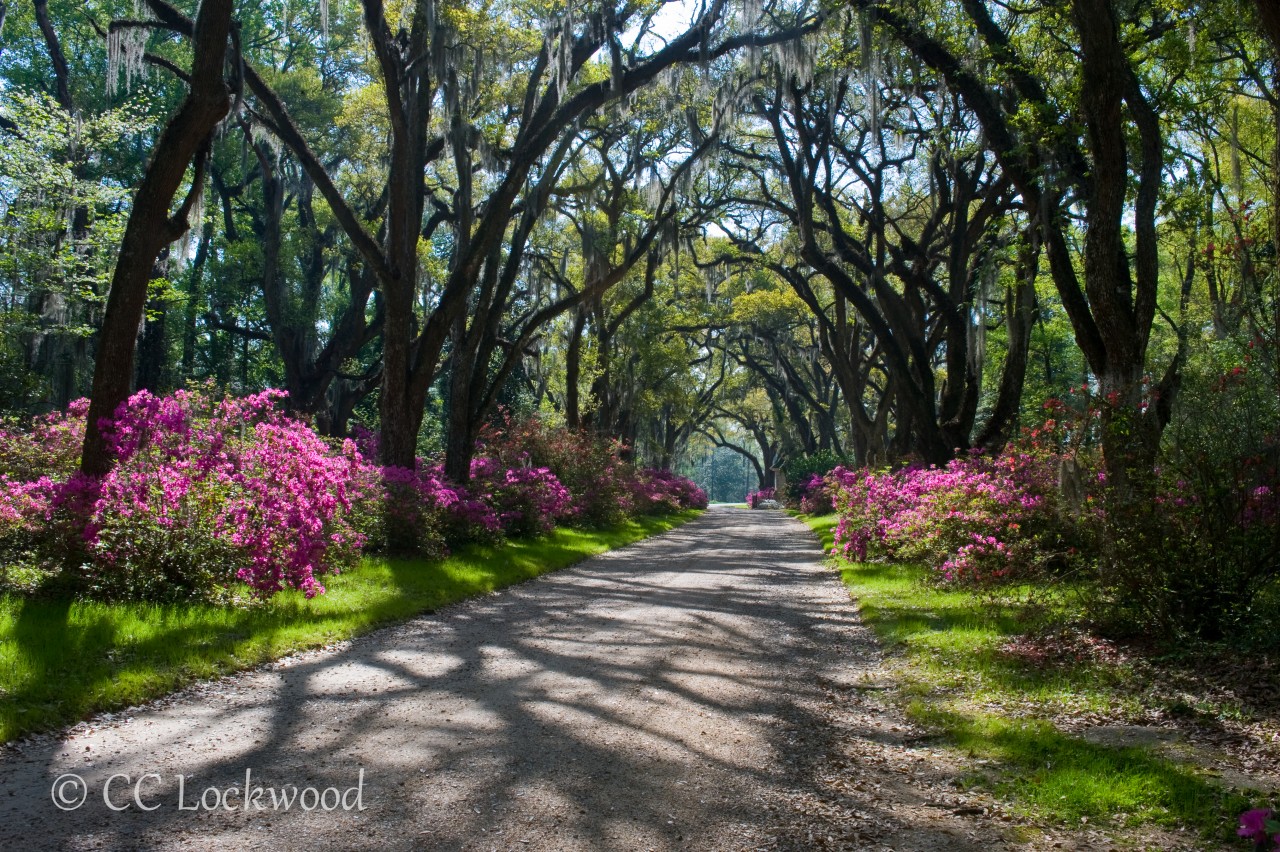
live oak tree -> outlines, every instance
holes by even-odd
[[[67,338],[87,367],[97,341],[134,339],[134,368],[101,399],[95,418],[131,387],[167,388],[206,377],[231,392],[283,385],[294,410],[339,435],[354,416],[382,426],[384,460],[411,464],[429,412],[453,477],[465,478],[477,430],[526,380],[533,405],[572,424],[626,439],[655,461],[670,462],[698,430],[764,460],[830,446],[868,465],[915,457],[939,463],[968,447],[997,452],[1046,397],[1083,384],[1104,401],[1106,463],[1115,492],[1142,496],[1203,310],[1220,340],[1276,335],[1277,66],[1268,4],[1147,3],[1089,0],[1022,6],[970,1],[700,4],[676,27],[670,3],[608,3],[568,9],[510,0],[481,9],[462,2],[275,4],[233,10],[223,84],[231,103],[204,156],[169,162],[177,176],[155,239],[192,228],[181,243],[164,243],[133,281],[147,280],[141,317],[98,327],[114,254],[108,219],[146,212],[93,194],[139,186],[166,123],[190,96],[196,3],[153,0],[113,22],[114,4],[7,4],[0,67],[11,104],[42,91],[61,113],[89,128],[109,104],[133,104],[127,142],[75,155],[85,199],[39,237],[3,250],[18,310],[6,313],[24,407],[62,402],[78,386],[29,343]],[[784,328],[731,316],[750,275],[791,293],[804,310]],[[763,443],[736,417],[744,398],[764,402]],[[62,291],[82,295],[82,310],[58,307]],[[21,108],[5,111],[0,133],[14,133]],[[9,235],[33,206],[8,209]]]
[[[972,445],[983,374],[982,340],[988,318],[986,283],[993,253],[1009,236],[1007,220],[1013,206],[1008,179],[977,143],[977,133],[965,108],[937,90],[928,75],[902,68],[897,79],[857,71],[856,38],[872,38],[865,29],[815,65],[779,66],[761,79],[753,107],[760,129],[739,147],[730,146],[731,166],[743,174],[735,204],[768,211],[753,231],[737,229],[740,246],[748,252],[780,225],[791,233],[792,258],[760,253],[760,261],[791,286],[817,320],[822,353],[840,383],[852,422],[854,457],[859,461],[909,455],[937,464]],[[993,444],[1017,410],[1029,323],[1018,321],[1001,400],[981,438]],[[868,388],[877,369],[885,373],[881,391],[868,401]],[[886,418],[892,412],[893,447],[885,446]]]
[[[383,305],[382,376],[379,398],[384,462],[411,464],[427,396],[447,343],[485,282],[504,279],[499,266],[510,258],[501,248],[511,226],[539,207],[538,186],[583,122],[606,105],[636,93],[668,68],[699,61],[708,62],[741,48],[783,42],[816,23],[811,16],[765,32],[730,27],[723,2],[704,6],[688,29],[666,41],[650,36],[657,7],[604,5],[579,12],[546,15],[513,7],[542,37],[497,39],[504,49],[485,51],[485,27],[430,1],[411,4],[403,21],[390,22],[380,1],[362,2],[366,35],[376,58],[390,139],[386,169],[386,205],[379,236],[371,234],[349,208],[293,123],[284,104],[250,66],[245,78],[271,128],[299,158],[376,277]],[[428,295],[420,270],[419,244],[443,226],[448,234],[443,276]],[[601,50],[610,58],[601,75],[593,58]],[[494,98],[494,87],[511,97]],[[425,295],[429,307],[418,316]]]
[[[501,278],[494,265],[503,261],[500,245],[517,207],[538,205],[536,172],[548,170],[555,155],[576,132],[574,126],[608,103],[631,94],[674,65],[717,57],[745,44],[779,41],[787,35],[722,34],[724,6],[709,6],[690,29],[655,50],[647,46],[653,11],[607,5],[546,20],[547,34],[526,56],[507,56],[518,99],[505,108],[508,122],[501,139],[487,139],[456,110],[466,96],[458,69],[483,65],[463,44],[450,44],[447,30],[441,30],[429,3],[416,4],[410,29],[410,55],[433,55],[439,71],[434,82],[429,75],[433,62],[421,61],[410,68],[395,49],[380,6],[365,2],[366,21],[379,58],[392,119],[391,180],[387,224],[388,264],[381,282],[386,309],[380,410],[385,462],[406,464],[411,461],[426,395],[446,341],[482,281]],[[423,205],[414,179],[429,156],[424,135],[431,86],[443,86],[446,108],[453,107],[437,144],[452,149],[457,185],[447,206],[452,240],[448,268],[438,299],[416,335],[412,332],[417,236]],[[583,78],[590,59],[602,48],[610,54],[609,74],[602,79]],[[494,161],[490,184],[477,186],[472,170],[485,151]],[[628,45],[621,42],[624,31],[638,25],[641,35]],[[416,92],[416,99],[407,104],[402,92]]]
[[[786,457],[812,454],[824,450],[841,452],[840,412],[843,407],[841,389],[828,362],[821,355],[821,334],[818,323],[801,302],[775,298],[777,291],[755,289],[734,299],[733,324],[721,338],[720,344],[731,361],[751,376],[752,381],[763,388],[774,411],[775,431],[781,444],[775,453],[764,453],[774,464]],[[721,409],[745,428],[752,432],[752,422],[731,409]]]
[[[643,276],[645,293],[651,293],[655,271],[671,247],[671,238],[695,226],[681,214],[680,187],[711,145],[709,136],[695,142],[660,126],[654,136],[643,132],[657,117],[637,109],[605,112],[578,133],[566,136],[524,203],[522,214],[486,266],[486,274],[466,313],[456,318],[448,356],[448,425],[445,459],[446,473],[458,480],[466,479],[480,426],[494,414],[500,390],[522,361],[528,348],[558,316],[575,311],[572,326],[579,344],[587,312],[595,313],[597,371],[607,384],[610,337],[630,313],[626,307],[612,323],[601,316],[607,294],[630,276]],[[570,225],[578,235],[578,250],[570,265],[567,245],[561,248],[559,261],[532,254],[531,241],[541,218],[543,228]],[[577,367],[581,347],[571,338],[567,359],[565,414],[569,426],[579,427]],[[623,118],[640,125],[631,132]],[[608,394],[592,394],[607,405]],[[671,172],[665,182],[658,166]]]
[[[1277,5],[1266,0],[1254,0],[1254,4],[1264,33],[1271,43],[1276,54],[1280,56],[1280,9]]]
[[[228,85],[227,58],[232,36],[232,0],[204,0],[195,21],[192,40],[193,59],[189,77],[189,91],[179,110],[171,117],[153,148],[152,158],[134,198],[116,262],[99,338],[81,467],[89,475],[104,475],[112,465],[111,453],[100,425],[129,395],[132,384],[137,332],[142,319],[154,265],[161,251],[187,231],[189,213],[200,195],[213,132],[230,110],[232,88]],[[192,163],[195,177],[176,212],[170,209]]]
[[[938,12],[932,27],[920,8],[911,13],[869,0],[852,0],[852,5],[939,76],[981,123],[984,141],[1028,210],[1037,211],[1036,224],[1054,282],[1103,398],[1102,439],[1109,487],[1119,496],[1146,493],[1162,432],[1178,385],[1180,359],[1173,359],[1153,384],[1144,381],[1161,277],[1156,221],[1166,161],[1166,133],[1160,112],[1161,83],[1146,76],[1151,69],[1140,60],[1139,50],[1156,49],[1180,23],[1165,6],[1114,3],[1110,0],[1077,0],[1058,6],[1001,10],[997,15],[983,0],[965,0]],[[1072,250],[1073,208],[1081,210],[1083,249],[1079,256]],[[967,59],[977,45],[981,63]],[[1059,39],[1061,33],[1071,33],[1069,48]],[[1133,223],[1132,241],[1126,235],[1126,220]]]
[[[477,25],[461,11],[427,2],[411,4],[403,21],[389,21],[380,2],[363,2],[362,13],[384,98],[389,144],[386,166],[385,204],[377,233],[371,231],[343,196],[330,173],[309,146],[287,106],[251,62],[241,65],[258,121],[295,154],[375,279],[383,311],[382,362],[380,398],[384,459],[401,464],[411,463],[428,388],[435,378],[442,353],[470,299],[492,268],[507,230],[536,201],[530,193],[556,151],[577,132],[575,126],[603,106],[636,92],[666,69],[695,61],[708,62],[744,46],[778,43],[815,24],[816,18],[794,18],[765,32],[729,24],[723,3],[702,8],[692,25],[676,38],[664,40],[651,34],[656,7],[603,6],[578,16],[571,12],[538,19],[537,12],[512,9],[543,28],[542,38],[500,40],[503,50],[489,50],[469,39]],[[444,278],[432,294],[424,290],[418,262],[420,241],[444,226],[449,234]],[[161,26],[191,38],[193,23],[172,5],[156,0],[147,4]],[[592,57],[602,49],[610,57],[602,78]],[[490,83],[512,97],[493,99]]]

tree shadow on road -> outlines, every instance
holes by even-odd
[[[336,651],[307,655],[227,684],[206,686],[118,730],[96,733],[84,774],[96,795],[76,812],[60,813],[49,800],[49,785],[81,747],[78,740],[36,739],[4,757],[0,807],[0,840],[39,837],[47,848],[207,848],[300,845],[310,848],[751,849],[776,842],[778,801],[817,782],[813,774],[834,735],[817,709],[828,698],[823,679],[851,657],[847,638],[859,628],[853,606],[830,593],[837,580],[818,566],[818,547],[803,526],[781,515],[714,510],[676,531],[518,587],[368,635]],[[363,812],[178,811],[176,774],[183,774],[188,803],[204,787],[241,785],[247,768],[264,787],[350,788],[363,770]],[[157,810],[110,812],[96,792],[112,772],[161,774],[145,788]],[[911,831],[908,815],[881,813]]]

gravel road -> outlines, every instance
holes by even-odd
[[[953,770],[940,755],[913,744],[911,729],[876,703],[876,649],[806,528],[781,513],[716,507],[679,529],[511,589],[250,673],[206,684],[117,717],[102,717],[57,735],[29,739],[0,753],[0,849],[292,849],[713,850],[779,848],[1001,849],[1001,834],[971,802],[938,793]],[[69,772],[84,779],[87,801],[73,811],[56,808],[50,786]],[[65,777],[57,791],[72,805],[80,797],[73,778]]]

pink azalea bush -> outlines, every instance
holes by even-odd
[[[813,515],[821,515],[830,514],[834,509],[834,493],[829,486],[828,479],[820,474],[811,474],[800,483],[797,487],[800,497],[799,509],[802,513]]]
[[[840,516],[835,533],[836,551],[852,562],[880,558],[919,562],[932,568],[947,581],[984,582],[1025,575],[1035,567],[1045,551],[1047,540],[1057,535],[1059,524],[1056,508],[1056,467],[1052,457],[1018,452],[993,459],[977,456],[953,461],[945,467],[913,467],[895,471],[853,471],[840,467],[829,475],[835,508]]]
[[[1101,414],[1110,401],[1094,396],[1087,385],[1044,403],[1045,421],[1024,431],[1018,444],[998,458],[968,456],[941,467],[875,471],[836,469],[824,479],[838,514],[837,551],[849,560],[904,560],[930,566],[941,580],[979,584],[1036,577],[1045,569],[1068,569],[1085,584],[1091,616],[1107,630],[1173,638],[1187,636],[1215,641],[1251,633],[1274,641],[1280,577],[1280,436],[1272,419],[1255,415],[1274,402],[1274,389],[1242,367],[1189,373],[1183,395],[1188,407],[1178,410],[1166,433],[1157,466],[1122,494],[1109,487],[1099,441]]]
[[[183,390],[162,399],[142,390],[120,406],[105,431],[118,463],[100,483],[67,482],[66,489],[82,488],[94,497],[84,530],[89,585],[109,595],[149,598],[197,596],[237,578],[263,598],[287,588],[302,590],[309,598],[325,590],[319,578],[352,564],[367,539],[352,523],[353,502],[363,495],[359,486],[363,462],[351,441],[334,449],[304,424],[283,414],[277,404],[284,394],[271,390],[243,398],[218,400]]]
[[[465,512],[470,501],[460,490],[448,484],[439,468],[419,462],[414,469],[391,466],[380,467],[370,461],[368,440],[365,435],[364,448],[361,452],[362,464],[356,473],[359,479],[359,508],[356,522],[367,543],[366,548],[373,552],[416,555],[439,559],[448,553],[446,540],[456,518]]]
[[[25,428],[14,421],[0,421],[0,468],[5,478],[15,482],[30,482],[45,477],[63,480],[71,476],[77,467],[84,436],[84,421],[88,408],[88,399],[80,399],[71,403],[66,411],[58,411],[36,418]]]
[[[747,494],[746,501],[749,509],[757,509],[763,501],[776,500],[776,490],[773,488],[764,488]]]
[[[687,478],[663,470],[638,469],[622,458],[627,449],[616,441],[596,436],[584,430],[552,427],[535,417],[518,422],[505,415],[501,421],[481,431],[480,446],[485,457],[494,464],[512,469],[544,469],[558,480],[569,496],[569,505],[553,509],[562,521],[591,526],[608,526],[633,515],[660,514],[691,508],[706,508],[707,494]],[[543,500],[558,500],[553,489],[545,489]],[[545,513],[552,508],[548,503],[541,511]],[[535,477],[526,473],[531,483]]]
[[[496,515],[489,506],[471,496],[465,488],[448,482],[441,465],[417,458],[413,468],[379,465],[380,440],[377,433],[357,424],[352,430],[352,440],[363,462],[359,475],[362,481],[361,504],[362,529],[368,538],[367,548],[373,552],[421,556],[436,558],[449,554],[448,545],[477,541],[497,542],[501,536],[501,528]]]
[[[1257,808],[1240,814],[1237,835],[1250,841],[1257,852],[1280,852],[1280,816],[1268,808]]]
[[[551,426],[535,416],[518,421],[505,413],[498,422],[486,426],[481,432],[479,444],[482,454],[511,469],[544,468],[552,472],[570,496],[570,504],[561,515],[565,522],[589,526],[610,526],[618,523],[635,512],[630,485],[634,470],[623,458],[625,449],[619,442],[596,436],[587,431]]]
[[[841,457],[831,449],[821,449],[814,452],[788,458],[783,466],[785,477],[784,488],[779,488],[775,499],[790,508],[800,508],[807,496],[817,508],[824,509],[820,514],[829,514],[833,510],[829,503],[824,506],[821,502],[821,496],[816,495],[810,496],[810,492],[822,484],[826,476],[843,463]]]
[[[417,458],[414,470],[395,467],[377,467],[378,435],[358,425],[353,431],[356,444],[381,487],[375,490],[383,508],[370,507],[381,516],[382,534],[374,539],[385,544],[374,549],[431,556],[447,554],[448,546],[475,542],[498,544],[505,536],[547,532],[564,512],[564,491],[548,472],[529,473],[520,468],[506,468],[502,459],[484,456],[472,460],[470,481],[464,485],[448,482],[442,465]]]
[[[47,562],[46,550],[62,552],[81,547],[81,529],[65,522],[64,513],[54,511],[70,501],[83,502],[82,497],[67,492],[63,485],[76,472],[84,431],[84,419],[88,406],[88,400],[77,400],[64,412],[56,412],[36,418],[25,427],[13,421],[0,421],[0,565]]]
[[[1280,409],[1275,392],[1273,368],[1260,368],[1259,360],[1275,364],[1275,345],[1256,338],[1221,342],[1199,352],[1188,361],[1155,468],[1146,476],[1139,474],[1130,486],[1142,496],[1135,501],[1109,489],[1100,444],[1102,417],[1115,402],[1083,385],[1044,403],[1045,420],[1040,426],[1025,430],[1024,438],[1070,462],[1071,476],[1062,478],[1072,501],[1068,521],[1080,539],[1093,542],[1082,575],[1093,579],[1096,592],[1089,604],[1093,616],[1114,631],[1178,639],[1191,637],[1215,641],[1251,635],[1273,642],[1280,612]],[[1159,402],[1150,377],[1144,378],[1145,405]]]
[[[241,399],[216,399],[203,392],[181,391],[161,398],[144,391],[133,395],[102,425],[117,464],[101,481],[75,473],[87,404],[80,400],[64,413],[37,419],[30,430],[5,429],[0,439],[6,450],[0,471],[0,563],[36,563],[63,573],[63,580],[91,597],[174,600],[222,597],[239,581],[260,599],[285,589],[299,589],[309,597],[324,592],[322,577],[351,565],[369,539],[366,509],[380,481],[350,441],[334,445],[279,409],[282,392],[268,391]]]
[[[637,470],[621,459],[619,445],[537,423],[510,423],[488,434],[465,485],[447,482],[441,466],[419,459],[413,470],[377,464],[377,436],[364,429],[345,442],[326,439],[281,410],[282,392],[271,390],[247,397],[216,399],[210,392],[180,391],[163,398],[139,391],[102,424],[117,463],[104,479],[87,478],[76,472],[87,404],[79,401],[66,412],[38,418],[26,429],[0,423],[0,566],[34,563],[67,579],[79,593],[97,597],[166,600],[222,598],[241,582],[259,599],[293,588],[310,597],[324,592],[323,577],[351,566],[363,551],[412,553],[430,558],[446,555],[448,545],[546,533],[562,522],[610,524],[630,515],[706,506],[706,493],[688,480],[665,471]]]
[[[33,481],[13,480],[7,473],[0,476],[0,563],[21,561],[32,549],[39,547],[41,539],[51,534],[49,523],[55,503],[59,496],[59,488],[47,475]]]
[[[15,562],[22,554],[48,566],[64,566],[82,590],[100,597],[175,599],[207,597],[239,580],[262,598],[288,587],[313,595],[324,591],[320,577],[352,562],[366,540],[351,522],[361,460],[352,443],[334,449],[303,424],[281,414],[276,404],[282,394],[270,391],[244,398],[218,401],[200,393],[181,391],[162,399],[144,391],[131,396],[103,426],[117,464],[101,481],[81,476],[75,469],[87,405],[81,400],[66,412],[37,419],[29,432],[6,428],[0,438],[5,450],[0,476],[0,558]]]
[[[471,461],[471,481],[466,491],[489,509],[503,533],[507,535],[536,535],[550,532],[559,520],[569,517],[573,498],[556,476],[547,467],[505,467],[497,458],[481,457]]]
[[[635,514],[647,515],[672,513],[684,509],[705,509],[709,503],[706,492],[691,481],[668,470],[647,468],[635,471],[629,482]]]

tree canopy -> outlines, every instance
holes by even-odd
[[[664,467],[731,452],[766,486],[783,463],[824,453],[850,464],[944,463],[958,453],[995,452],[1043,417],[1043,404],[1081,386],[1101,403],[1097,440],[1113,487],[1136,496],[1146,492],[1188,371],[1228,348],[1275,376],[1280,177],[1280,34],[1272,5],[1084,0],[1019,5],[966,0],[541,3],[424,0],[305,3],[48,2],[0,5],[0,289],[0,401],[9,412],[42,412],[89,394],[93,406],[83,468],[100,473],[112,463],[93,425],[139,387],[161,392],[200,380],[238,394],[281,386],[292,409],[332,436],[362,424],[379,430],[384,463],[439,453],[451,478],[465,479],[479,432],[504,411],[533,413],[624,441],[636,455]]]

